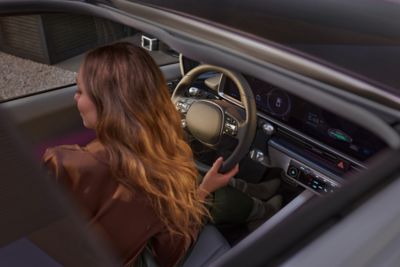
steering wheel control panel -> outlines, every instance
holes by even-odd
[[[339,187],[339,184],[328,178],[322,175],[302,164],[295,161],[291,160],[287,169],[286,174],[290,178],[295,180],[310,189],[318,194],[330,193],[335,191],[335,189]]]
[[[176,108],[180,113],[185,114],[186,114],[190,107],[193,102],[192,100],[188,99],[183,99],[179,100],[176,104]]]
[[[233,136],[234,136],[237,134],[238,128],[238,124],[236,120],[225,113],[225,122],[223,128],[223,133],[226,134]]]

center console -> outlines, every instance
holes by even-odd
[[[301,163],[294,160],[291,160],[288,167],[286,171],[287,176],[301,184],[305,187],[317,193],[317,194],[334,192],[335,189],[340,187],[339,183],[316,171],[309,168],[305,165]]]

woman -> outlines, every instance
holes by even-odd
[[[45,163],[54,173],[58,182],[66,186],[86,214],[91,225],[117,250],[126,265],[133,263],[146,245],[150,242],[156,258],[161,266],[174,266],[185,253],[196,238],[199,230],[210,214],[203,203],[209,193],[225,186],[238,170],[237,166],[226,174],[217,173],[223,161],[219,158],[198,186],[196,182],[197,172],[190,147],[185,142],[180,124],[181,118],[171,101],[162,73],[150,56],[142,49],[128,43],[119,43],[98,48],[88,53],[78,73],[75,100],[85,127],[95,129],[98,138],[85,147],[73,146],[61,146],[47,150],[44,156]]]

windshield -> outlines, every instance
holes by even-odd
[[[232,0],[221,0],[216,2],[211,0],[173,0],[169,1],[155,0],[143,0],[139,1],[159,8],[167,9],[180,15],[192,17],[215,24],[219,24],[245,35],[250,35],[276,45],[290,49],[293,53],[298,53],[362,79],[396,95],[400,95],[400,37],[399,21],[400,13],[400,1],[349,0],[302,0],[271,0],[267,1],[251,0],[246,1]]]

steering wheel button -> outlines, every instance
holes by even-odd
[[[182,128],[186,128],[187,124],[186,120],[184,119],[182,119],[181,122],[181,126]]]
[[[182,106],[183,111],[186,112],[187,112],[189,108],[189,104],[185,103],[183,103]]]
[[[233,124],[227,122],[225,123],[224,132],[231,134],[229,135],[236,135],[237,130],[237,126]]]
[[[176,103],[176,107],[178,111],[182,113],[186,113],[189,110],[190,106],[191,103],[186,103],[182,101],[180,101]]]
[[[189,95],[194,96],[199,96],[201,93],[200,89],[199,89],[195,87],[190,87],[188,91]]]

